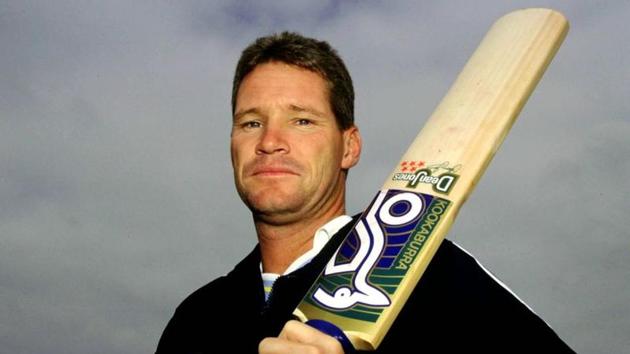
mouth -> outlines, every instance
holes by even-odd
[[[262,167],[254,170],[251,175],[259,177],[281,177],[293,175],[296,176],[299,174],[294,171],[283,167]]]
[[[246,164],[243,166],[242,177],[263,178],[279,178],[295,176],[300,176],[303,169],[301,165],[292,159],[288,158],[271,160],[270,158],[257,158]]]
[[[297,176],[297,173],[294,172],[289,170],[279,169],[262,169],[264,170],[255,171],[252,175],[252,176],[263,177],[274,177],[293,176]]]

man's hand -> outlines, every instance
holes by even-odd
[[[318,354],[343,354],[344,352],[340,342],[334,338],[314,328],[295,320],[292,320],[286,323],[278,338],[265,338],[259,345],[259,354],[309,353]]]

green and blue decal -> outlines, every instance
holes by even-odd
[[[384,309],[391,304],[391,299],[415,258],[431,235],[433,230],[450,204],[448,200],[430,195],[400,190],[386,190],[379,193],[351,231],[308,293],[305,299],[311,305],[334,313],[339,316],[371,322],[375,322]]]

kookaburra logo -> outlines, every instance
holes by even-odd
[[[394,226],[404,225],[418,217],[425,209],[424,200],[414,193],[406,192],[395,194],[385,201],[387,191],[381,191],[370,209],[354,227],[359,240],[358,249],[350,262],[342,264],[336,264],[338,250],[327,265],[324,271],[324,276],[350,272],[354,272],[353,287],[341,286],[334,290],[332,294],[320,286],[313,292],[313,298],[326,307],[340,310],[349,308],[357,304],[363,304],[371,306],[385,307],[390,305],[390,299],[383,291],[369,284],[368,279],[371,271],[378,262],[385,245],[385,236],[378,219],[385,225]],[[403,214],[396,214],[394,206],[400,203],[407,204]]]

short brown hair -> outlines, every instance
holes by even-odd
[[[292,65],[318,73],[325,79],[329,87],[329,100],[338,125],[343,130],[350,128],[354,125],[354,92],[351,77],[342,60],[334,49],[327,42],[309,38],[293,32],[282,32],[282,33],[258,38],[243,51],[237,65],[233,81],[232,98],[232,115],[235,111],[236,97],[242,80],[258,65],[274,61]]]

